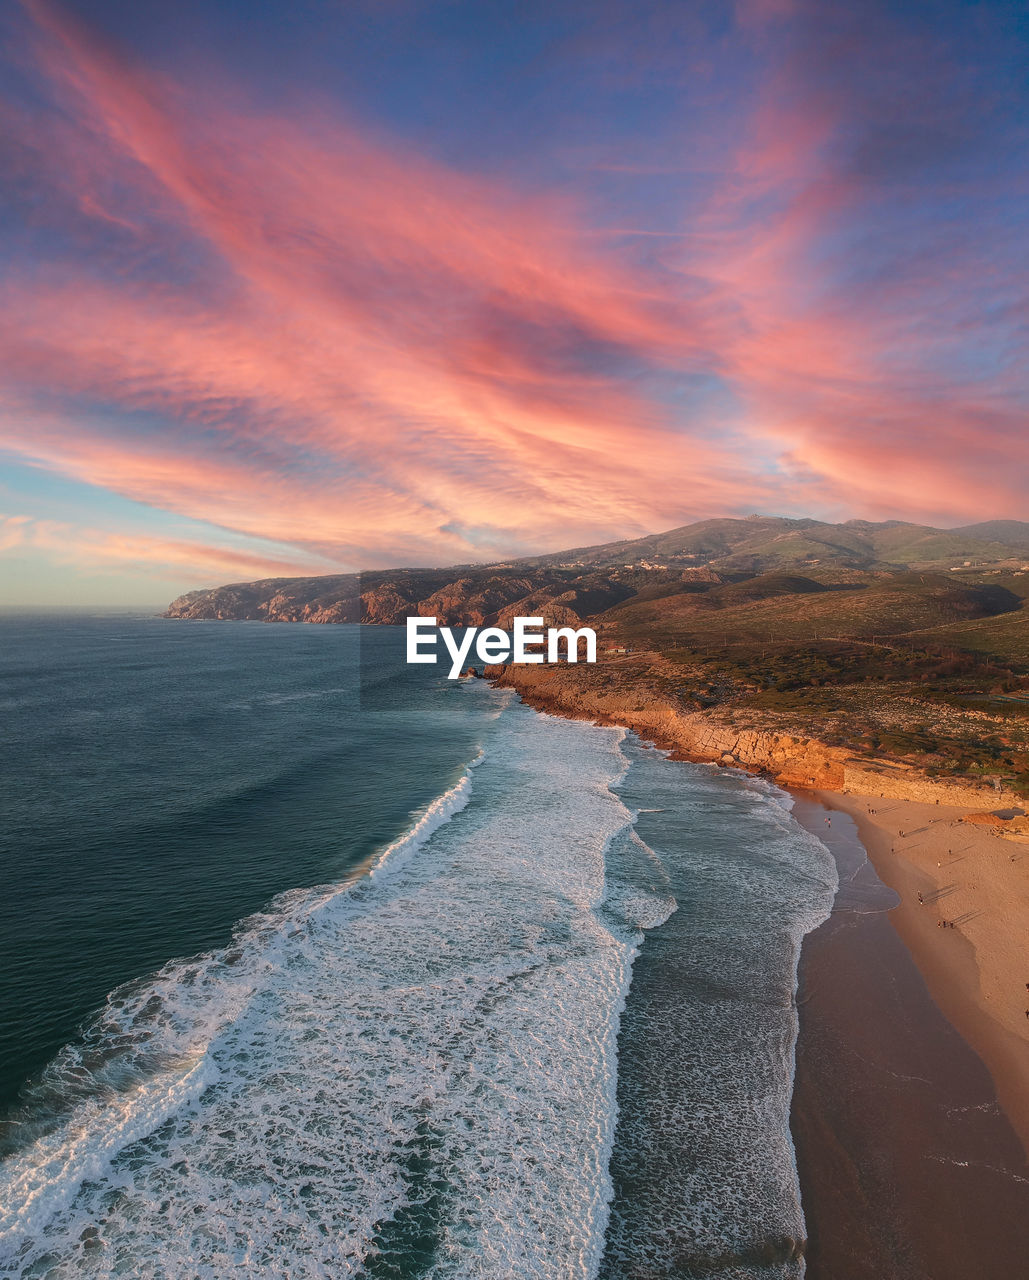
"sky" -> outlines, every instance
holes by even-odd
[[[712,3],[587,0],[181,0],[162,6],[127,0],[0,0],[0,260],[0,604],[163,603],[183,590],[266,577],[493,560],[640,535],[711,517],[761,514],[916,521],[946,526],[1029,515],[1029,270],[1029,15],[1018,4],[771,0]]]

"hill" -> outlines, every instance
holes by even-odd
[[[1029,557],[1029,522],[999,521],[949,531],[899,522],[829,524],[812,519],[754,517],[705,521],[655,535],[492,565],[470,565],[439,569],[401,569],[314,577],[270,579],[187,593],[170,604],[166,617],[323,622],[401,622],[408,613],[435,613],[450,624],[494,622],[516,604],[523,613],[549,609],[563,618],[589,616],[632,596],[651,599],[689,593],[696,588],[778,572],[794,572],[821,580],[835,572],[944,568],[966,577],[989,572],[1018,572]]]
[[[641,538],[576,549],[520,561],[535,566],[604,567],[705,565],[717,570],[761,572],[777,568],[814,563],[859,568],[953,568],[967,560],[975,564],[1024,561],[1029,547],[1029,522],[997,521],[949,531],[897,521],[877,523],[855,520],[838,525],[807,519],[751,516],[745,519],[715,519]]]

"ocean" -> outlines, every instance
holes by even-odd
[[[787,796],[737,772],[674,762],[621,730],[542,716],[482,681],[447,682],[436,668],[406,666],[401,629],[175,622],[139,615],[0,617],[0,710],[3,724],[0,1088],[0,1275],[26,1277],[358,1277],[363,1278],[801,1277],[804,1227],[789,1130],[799,941],[829,913],[837,878],[829,852],[791,818]]]

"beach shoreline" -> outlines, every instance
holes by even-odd
[[[809,1226],[809,1272],[813,1280],[958,1280],[969,1275],[1005,1280],[1022,1269],[1029,1251],[1029,903],[1029,840],[1008,835],[999,814],[1029,811],[1029,803],[986,787],[937,780],[875,760],[849,759],[842,765],[817,739],[750,731],[676,712],[646,690],[613,698],[583,687],[574,671],[498,668],[486,672],[544,713],[627,728],[680,760],[739,768],[766,777],[793,796],[795,816],[834,851],[845,836],[857,880],[844,883],[830,919],[803,939],[798,970],[799,1029],[792,1121],[802,1199]],[[846,906],[860,881],[877,902]]]
[[[803,940],[798,971],[798,1022],[791,1124],[807,1234],[808,1280],[956,1280],[1004,1280],[1023,1271],[1029,1244],[1029,1172],[1019,1135],[998,1102],[994,1081],[984,1062],[935,1001],[916,961],[894,924],[900,896],[877,875],[853,818],[809,793],[794,793],[794,818],[829,846],[839,868],[840,886],[830,917]]]
[[[849,815],[880,879],[898,894],[899,901],[888,917],[916,963],[936,1004],[988,1067],[1000,1102],[1029,1153],[1029,940],[1029,842],[996,835],[997,827],[960,808],[872,796],[819,791],[812,796],[829,810]]]
[[[516,691],[529,705],[551,714],[624,727],[681,759],[744,769],[765,777],[792,794],[809,794],[826,806],[854,818],[864,847],[882,880],[901,895],[891,921],[914,958],[940,1008],[988,1065],[1002,1102],[1029,1153],[1029,832],[1015,834],[995,815],[1029,813],[1029,801],[988,787],[933,779],[912,769],[888,767],[888,762],[850,756],[842,763],[820,741],[775,732],[771,725],[758,732],[675,710],[643,684],[636,695],[609,697],[603,685],[586,684],[579,667],[487,667],[486,676]]]

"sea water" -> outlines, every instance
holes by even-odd
[[[3,684],[9,897],[2,944],[9,1093],[0,1179],[0,1273],[13,1276],[384,1277],[800,1276],[803,1225],[787,1124],[796,1020],[792,1000],[799,938],[828,912],[835,876],[825,848],[794,824],[779,792],[753,779],[675,763],[617,730],[537,715],[508,693],[403,665],[402,634],[392,629],[179,623],[143,618],[4,620]]]

